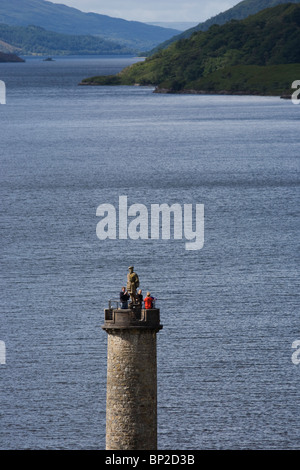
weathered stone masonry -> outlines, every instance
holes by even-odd
[[[156,344],[156,334],[162,327],[159,323],[159,309],[142,311],[141,319],[137,320],[131,310],[106,310],[106,320],[103,328],[108,332],[107,359],[107,390],[106,413],[106,450],[157,450],[157,367]]]

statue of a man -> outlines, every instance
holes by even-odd
[[[131,266],[127,269],[129,269],[129,273],[127,275],[127,290],[130,295],[131,301],[133,303],[135,303],[136,295],[136,291],[139,286],[139,278],[137,274],[133,271],[135,267]]]

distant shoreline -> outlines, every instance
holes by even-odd
[[[255,92],[247,90],[243,91],[236,91],[236,92],[225,90],[203,90],[185,89],[177,91],[174,91],[170,89],[156,87],[153,93],[170,94],[181,94],[204,95],[226,95],[231,96],[229,95],[236,96],[274,96],[279,97],[283,99],[291,99],[293,95],[286,94],[278,95],[263,93]]]
[[[217,90],[198,90],[192,89],[174,90],[166,88],[160,88],[156,86],[152,93],[159,94],[166,94],[189,95],[212,95],[235,96],[257,96],[268,97],[266,96],[275,97],[279,97],[282,99],[291,99],[292,95],[287,93],[279,94],[254,92],[249,90],[241,91]],[[137,83],[128,85],[123,84],[119,83],[112,84],[100,84],[95,81],[89,81],[86,79],[78,84],[80,86],[136,86],[134,87],[142,86],[154,88],[154,85],[141,85]]]

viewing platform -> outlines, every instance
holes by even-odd
[[[132,308],[124,309],[119,308],[119,302],[110,300],[108,308],[104,310],[104,323],[101,327],[105,330],[116,329],[150,329],[158,331],[164,327],[160,323],[160,310],[157,308],[148,309],[143,308],[137,305],[133,305]],[[111,307],[113,302],[116,302],[116,308]]]

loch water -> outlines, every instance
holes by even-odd
[[[299,317],[299,139],[300,106],[278,97],[155,94],[149,87],[82,87],[77,84],[86,76],[115,73],[139,59],[128,57],[57,57],[52,63],[29,57],[24,64],[0,64],[0,79],[6,83],[6,105],[0,105],[1,203],[1,308],[0,339],[6,345],[6,364],[0,365],[1,388],[0,403],[0,449],[105,449],[106,334],[101,328],[108,299],[117,299],[130,265],[134,265],[144,293],[149,289],[158,300],[163,328],[157,335],[158,374],[158,448],[175,450],[228,449],[298,449],[300,440],[299,415],[300,383],[300,365],[293,359],[293,341],[300,340]],[[108,203],[117,208],[120,195],[127,196],[129,204],[194,204],[204,204],[205,224],[203,249],[194,251],[185,250],[185,240],[121,239],[98,240],[96,233],[98,205]]]

